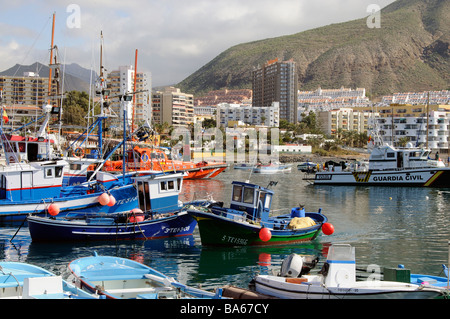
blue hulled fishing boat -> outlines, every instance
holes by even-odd
[[[205,206],[210,203],[206,201],[196,201],[183,204],[177,200],[182,187],[184,173],[155,172],[142,176],[134,177],[135,196],[138,198],[139,208],[129,210],[125,212],[114,214],[95,214],[87,213],[74,216],[52,217],[53,218],[33,216],[28,217],[29,230],[33,241],[60,241],[93,240],[150,239],[192,235],[197,222],[186,211],[185,206],[192,204]]]

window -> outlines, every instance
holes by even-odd
[[[74,163],[70,164],[70,170],[81,170],[81,164],[72,164]]]
[[[47,168],[46,171],[45,177],[52,177],[53,175],[53,168]]]
[[[164,182],[160,182],[160,190],[167,190],[167,187],[166,182],[162,181]]]
[[[242,186],[237,186],[235,185],[233,189],[233,201],[237,201],[238,202],[242,201]]]
[[[244,203],[248,203],[252,204],[253,202],[254,189],[252,188],[245,187],[244,190],[244,197],[243,201]]]
[[[266,194],[266,200],[264,204],[264,208],[268,209],[270,208],[271,200],[272,195],[270,194]]]
[[[63,170],[63,166],[59,166],[55,167],[55,176],[57,177],[61,177],[62,175]]]

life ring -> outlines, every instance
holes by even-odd
[[[73,153],[75,157],[81,158],[84,157],[85,153],[83,149],[80,147],[79,147],[75,149]]]

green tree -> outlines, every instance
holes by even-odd
[[[62,121],[64,125],[73,125],[86,126],[87,122],[86,117],[88,115],[89,105],[89,95],[85,92],[74,91],[66,92],[63,102],[63,110]],[[91,106],[93,103],[91,100]]]

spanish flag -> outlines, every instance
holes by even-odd
[[[8,123],[9,119],[5,110],[3,110],[3,120],[5,124]]]

